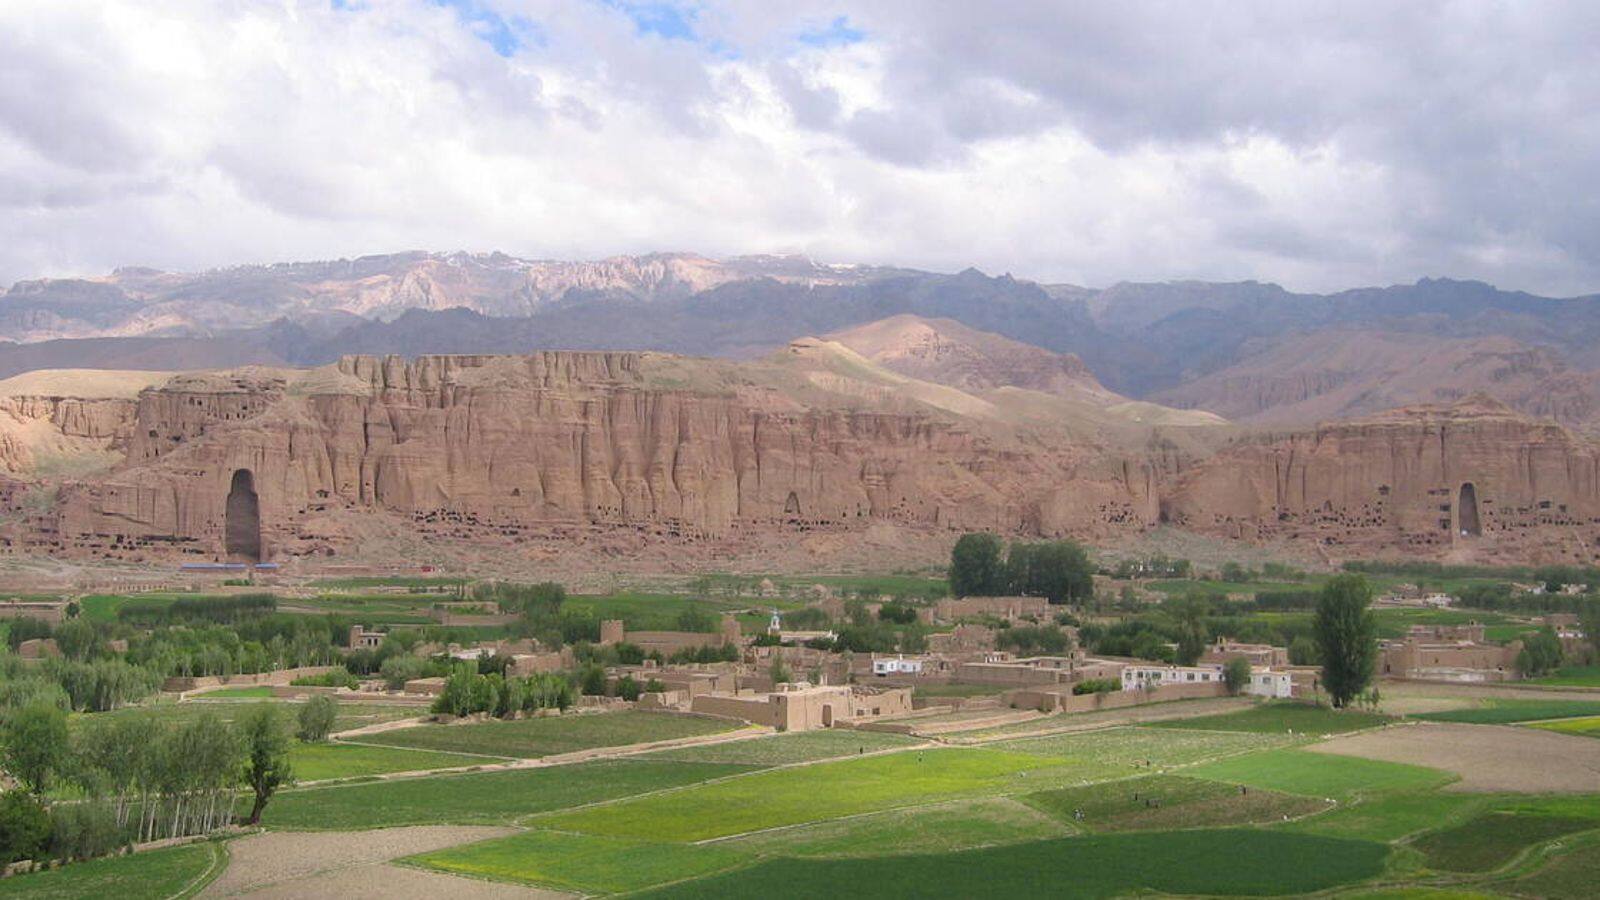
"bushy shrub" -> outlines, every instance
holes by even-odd
[[[52,831],[51,817],[43,805],[25,791],[13,790],[0,795],[0,865],[28,859],[40,859],[49,844]]]
[[[407,655],[395,655],[384,659],[379,669],[379,673],[389,690],[402,690],[406,682],[423,677],[428,664],[419,657]]]
[[[1111,678],[1102,678],[1098,679],[1086,679],[1073,685],[1073,695],[1082,695],[1114,692],[1120,690],[1120,680]]]
[[[126,830],[118,826],[115,811],[110,804],[95,801],[77,803],[57,804],[50,810],[51,826],[50,848],[53,856],[63,860],[86,860],[105,855],[129,843],[130,839]]]
[[[326,741],[337,716],[337,703],[333,698],[323,695],[313,697],[297,710],[297,737],[303,742],[312,743]]]

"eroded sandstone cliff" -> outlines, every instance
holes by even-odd
[[[1245,432],[1225,426],[1166,428],[1116,418],[1047,428],[1033,405],[1024,414],[981,396],[872,371],[864,358],[812,340],[762,363],[699,360],[645,353],[545,352],[522,356],[349,357],[318,371],[255,369],[171,377],[129,399],[3,398],[0,413],[113,456],[103,471],[47,477],[23,449],[0,441],[0,456],[23,481],[8,480],[0,501],[14,514],[2,537],[13,548],[138,560],[177,552],[212,559],[234,552],[278,558],[369,552],[349,523],[382,519],[405,547],[437,537],[504,550],[539,542],[551,552],[592,535],[625,535],[711,557],[733,542],[842,534],[890,523],[924,534],[976,529],[1102,541],[1168,524],[1221,538],[1312,543],[1341,558],[1399,552],[1532,559],[1595,559],[1600,536],[1600,446],[1552,422],[1530,419],[1482,396],[1299,430]]]
[[[212,555],[222,549],[230,491],[242,470],[259,499],[261,525],[269,553],[325,552],[339,545],[339,534],[317,533],[315,514],[333,509],[370,509],[400,514],[425,533],[513,540],[530,531],[563,527],[640,528],[686,540],[714,540],[752,529],[824,529],[883,519],[931,528],[1085,535],[1152,524],[1159,508],[1153,469],[1142,460],[988,437],[933,411],[885,411],[841,406],[775,404],[758,392],[686,390],[652,374],[650,354],[542,352],[523,357],[349,358],[311,379],[268,372],[177,379],[139,396],[125,465],[108,477],[67,485],[61,494],[58,541],[106,553],[141,553],[166,545]]]
[[[1163,503],[1163,517],[1179,527],[1237,538],[1287,538],[1335,548],[1342,556],[1399,551],[1428,554],[1457,549],[1528,558],[1594,559],[1600,528],[1600,447],[1553,422],[1529,419],[1479,394],[1457,404],[1414,407],[1297,432],[1253,435],[1235,442],[1179,479]]]

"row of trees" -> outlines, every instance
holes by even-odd
[[[1007,548],[996,534],[989,533],[968,533],[959,538],[952,551],[949,579],[951,592],[957,596],[998,596],[1011,595],[1044,596],[1054,604],[1088,602],[1093,596],[1093,567],[1084,548],[1072,541],[1013,542]]]
[[[0,806],[0,855],[10,859],[35,858],[46,849],[71,859],[103,854],[127,843],[208,833],[238,821],[237,801],[241,790],[249,791],[252,801],[243,821],[254,824],[275,792],[290,781],[288,724],[275,704],[253,705],[231,724],[208,712],[184,722],[166,722],[149,715],[90,718],[75,734],[69,734],[65,713],[53,706],[38,704],[7,712],[0,726],[0,750],[7,770],[36,798],[55,787],[77,788],[84,800],[59,803],[49,810],[50,828],[43,834],[38,826],[42,803],[9,797]]]
[[[433,712],[461,716],[477,713],[485,713],[504,718],[519,712],[528,712],[540,709],[566,710],[574,701],[574,686],[566,676],[558,673],[537,674],[523,678],[506,677],[499,673],[480,674],[476,666],[470,663],[461,664],[447,679],[444,689],[432,706]],[[603,686],[604,669],[599,668]]]

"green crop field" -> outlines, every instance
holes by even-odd
[[[1033,793],[1020,800],[1065,822],[1100,831],[1141,831],[1272,823],[1320,812],[1330,805],[1323,800],[1193,778],[1160,775]]]
[[[790,733],[703,745],[670,749],[641,754],[636,758],[740,764],[766,767],[856,755],[920,744],[919,739],[891,733],[826,729],[806,732]]]
[[[718,843],[722,846],[739,849],[747,854],[813,857],[850,857],[945,852],[1060,837],[1073,830],[1046,815],[1009,798],[997,797],[959,801],[895,810],[761,832]]]
[[[226,687],[208,691],[199,696],[209,700],[270,699],[274,697],[272,687],[264,685],[252,686]]]
[[[622,619],[629,630],[682,630],[680,618],[687,614],[700,616],[714,629],[723,612],[748,609],[752,601],[668,594],[633,592],[620,592],[606,595],[570,595],[563,606],[564,610],[585,614],[601,619]]]
[[[937,749],[854,759],[763,772],[681,791],[552,816],[535,824],[551,828],[642,839],[692,841],[960,797],[1014,792],[1054,775],[1080,777],[1103,773],[1103,768],[1090,764],[1068,765],[1065,761],[991,750]],[[1041,770],[1042,779],[1028,777],[1029,770]]]
[[[1545,898],[1549,900],[1589,900],[1595,896],[1600,880],[1600,844],[1591,842],[1558,856],[1532,875],[1512,882],[1495,885],[1519,896]]]
[[[1421,790],[1439,786],[1453,779],[1450,774],[1423,767],[1292,749],[1285,749],[1234,757],[1187,770],[1186,775],[1313,797],[1346,797],[1357,794]]]
[[[445,753],[328,742],[311,744],[296,742],[289,751],[292,769],[298,781],[311,781],[368,776],[399,772],[481,765],[483,758]]]
[[[1530,684],[1563,686],[1600,687],[1600,666],[1571,666],[1560,668],[1553,674],[1540,678],[1530,680]]]
[[[161,900],[181,894],[187,889],[197,887],[221,857],[220,845],[201,843],[75,863],[58,869],[0,879],[0,898],[25,897],[33,900],[78,900],[82,898],[116,898],[120,900]]]
[[[1430,868],[1453,872],[1487,872],[1503,866],[1525,849],[1564,835],[1596,828],[1597,822],[1593,819],[1492,812],[1447,829],[1427,834],[1412,843],[1423,854]]]
[[[495,824],[509,822],[526,815],[565,809],[599,801],[628,797],[749,771],[748,767],[723,764],[611,760],[556,767],[394,780],[342,786],[288,790],[274,797],[264,816],[265,825],[289,829],[360,829],[413,824]]]
[[[1178,894],[1300,894],[1371,878],[1381,871],[1388,848],[1381,844],[1266,831],[1213,830],[1150,834],[1101,835],[1024,843],[937,855],[915,855],[866,859],[775,859],[724,874],[668,886],[645,895],[654,898],[762,897],[766,900],[809,898],[847,884],[851,894],[876,898],[1017,897],[1104,898],[1148,891]]]
[[[630,711],[548,717],[458,725],[424,725],[351,738],[354,742],[514,758],[534,758],[601,747],[610,747],[733,731],[737,724],[725,719],[669,713]]]
[[[743,863],[748,857],[736,851],[715,845],[699,846],[537,830],[411,857],[406,862],[428,868],[476,877],[535,884],[585,893],[625,892],[712,873]]]
[[[1585,717],[1600,715],[1600,700],[1531,700],[1494,698],[1484,701],[1484,705],[1472,708],[1417,714],[1412,717],[1432,721],[1478,724],[1512,724],[1551,719]]]
[[[293,716],[298,709],[298,701],[280,700],[263,701],[258,698],[186,700],[180,703],[159,702],[88,715],[73,715],[70,720],[72,727],[78,727],[88,720],[100,720],[108,717],[152,715],[165,721],[184,722],[209,713],[229,722],[256,702],[273,702],[281,705],[287,727],[292,727]],[[425,713],[423,708],[390,704],[340,703],[333,728],[334,732],[378,723],[416,717]]]
[[[1200,717],[1152,723],[1150,727],[1282,734],[1292,731],[1297,734],[1324,735],[1348,732],[1379,726],[1393,720],[1385,716],[1350,710],[1335,710],[1330,708],[1290,702],[1268,702],[1240,711]]]
[[[984,746],[996,749],[1064,758],[1080,763],[1090,762],[1117,774],[1133,774],[1148,768],[1186,765],[1283,745],[1287,739],[1268,734],[1188,731],[1135,727],[1124,727],[1091,732],[1069,733],[1033,738],[1020,738]]]
[[[1482,811],[1490,800],[1481,796],[1465,794],[1427,792],[1382,794],[1341,804],[1331,811],[1283,826],[1291,830],[1337,837],[1345,837],[1388,842],[1462,821]]]
[[[1590,716],[1532,723],[1528,727],[1568,734],[1600,738],[1600,716]]]

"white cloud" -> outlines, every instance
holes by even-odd
[[[1445,274],[1558,293],[1599,289],[1600,204],[1584,184],[1600,141],[1588,48],[1595,8],[1570,4],[1128,4],[804,3],[698,3],[668,17],[630,4],[547,0],[370,0],[337,4],[310,0],[13,0],[0,8],[0,281],[145,264],[180,269],[407,249],[494,249],[534,257],[583,257],[674,248],[718,254],[796,250],[832,260],[1002,271],[1099,285],[1122,279],[1255,278],[1316,290]]]

